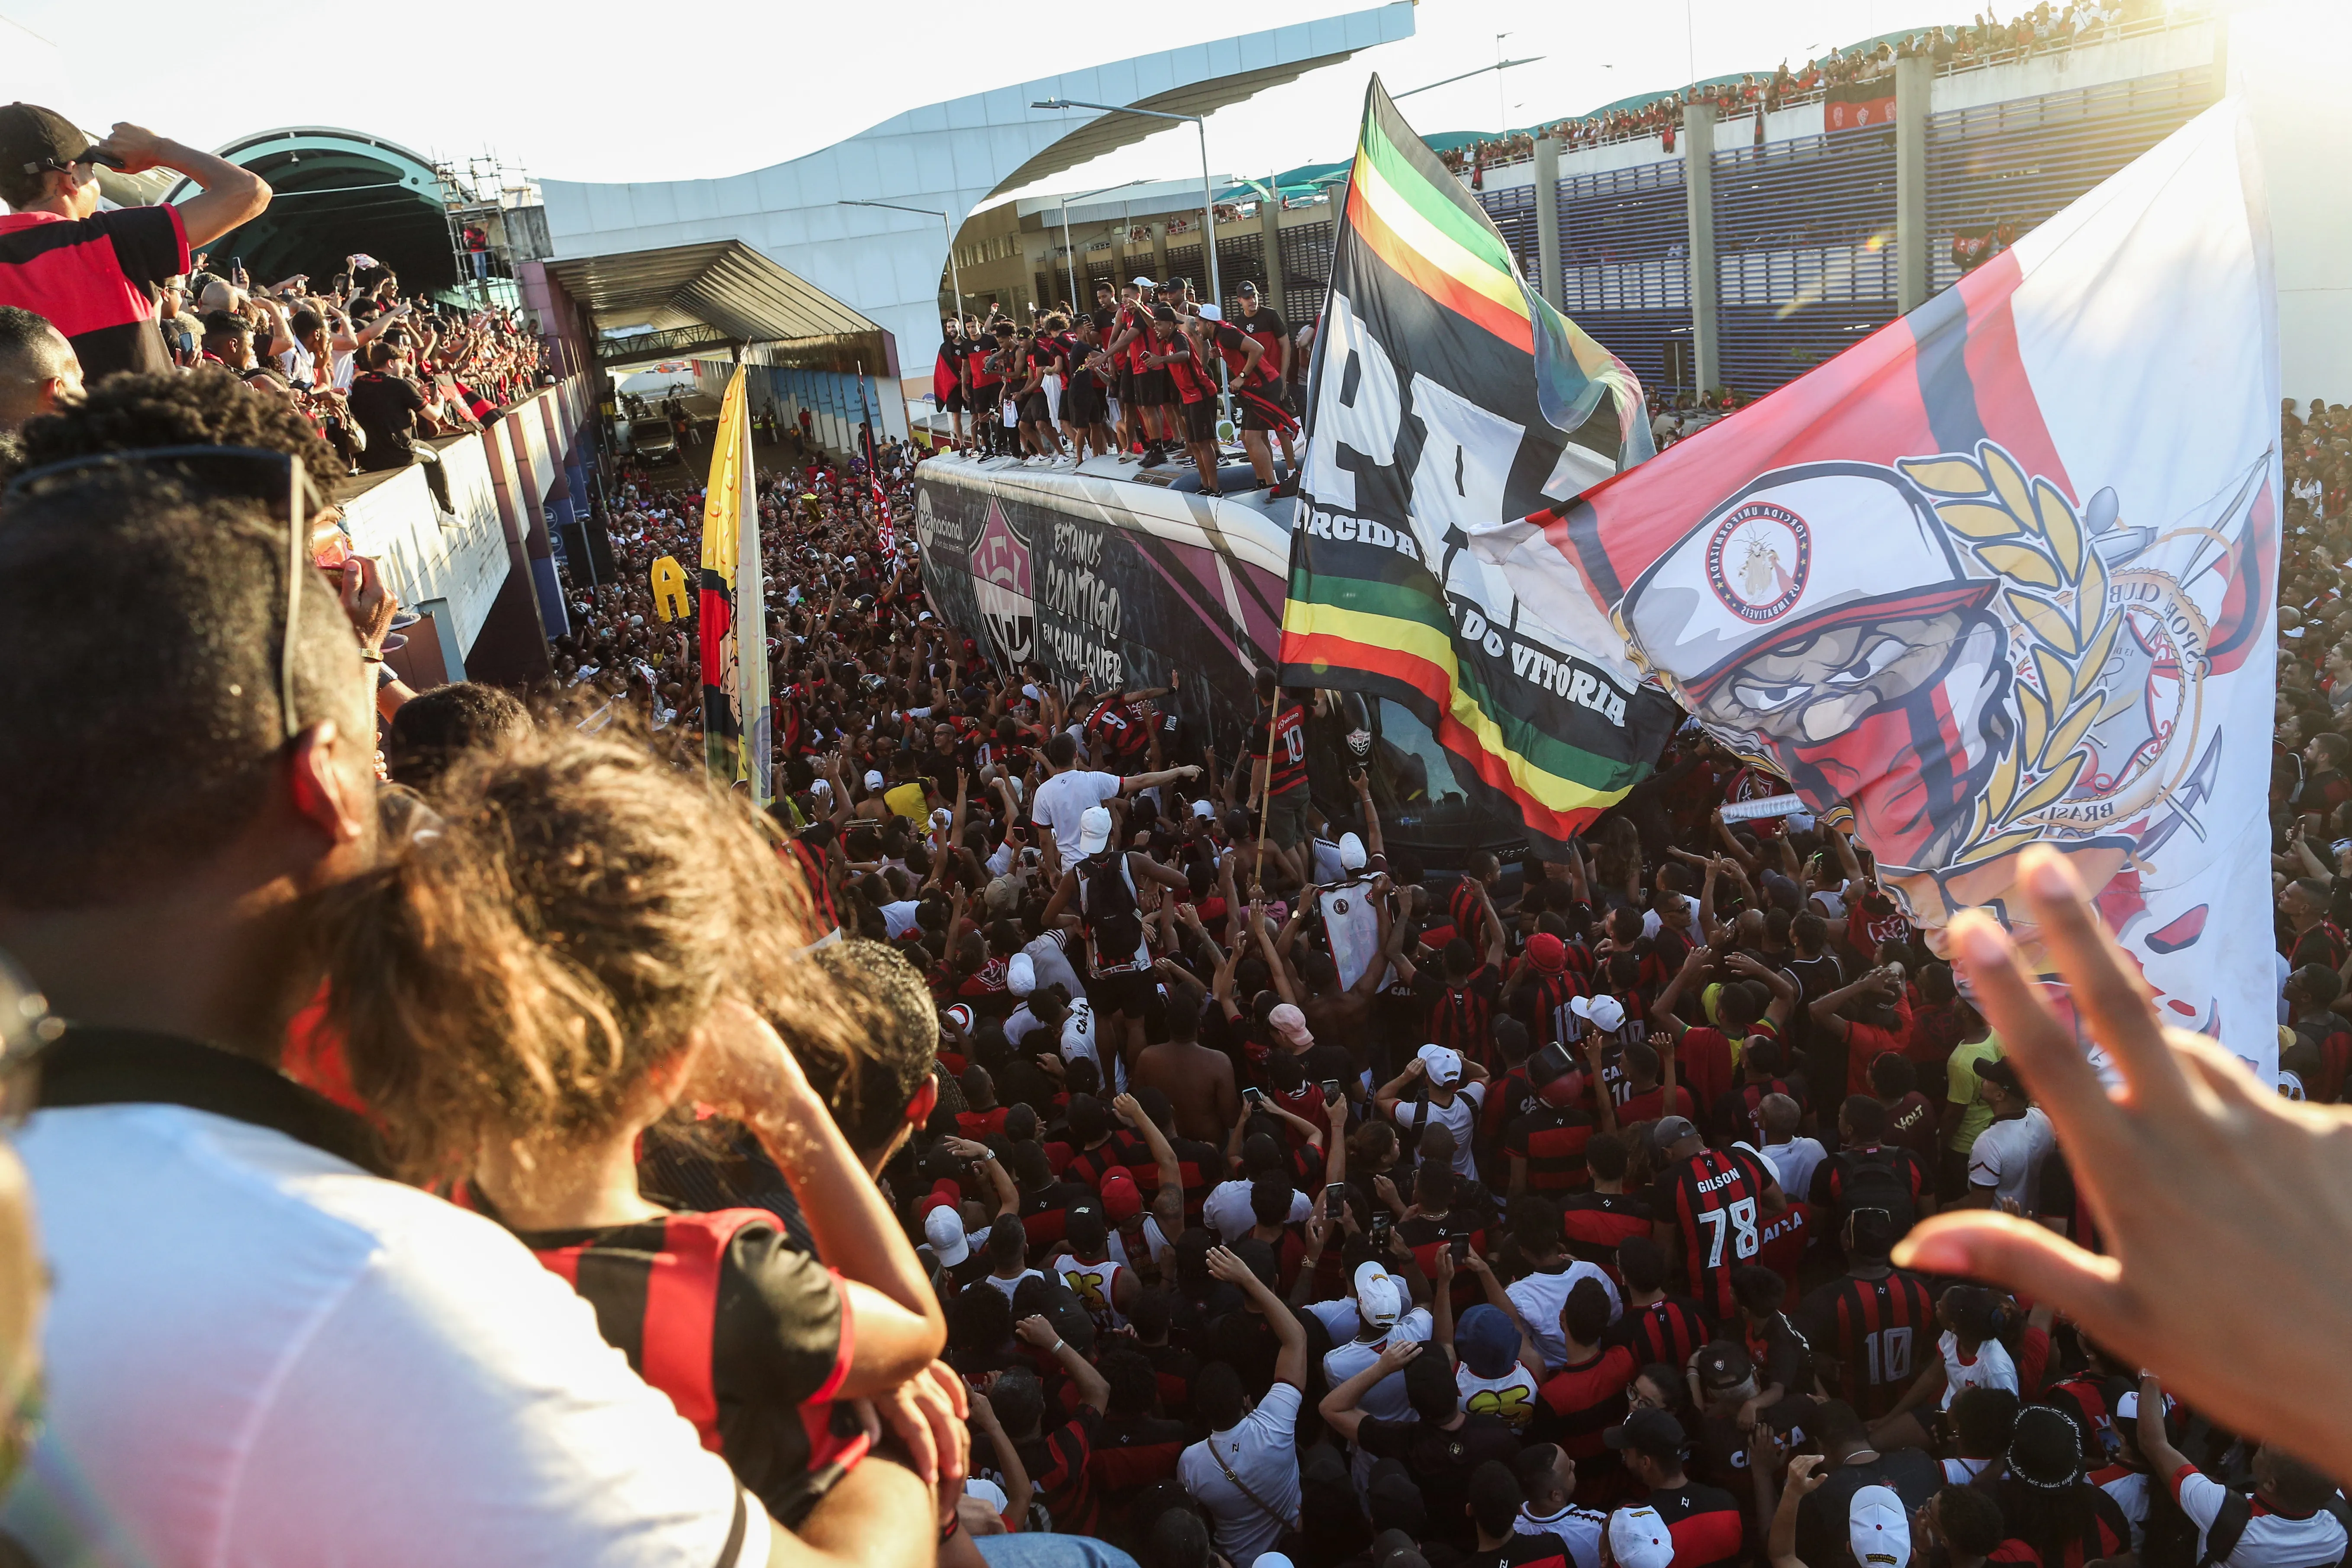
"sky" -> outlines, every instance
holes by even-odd
[[[878,6],[710,0],[700,5],[629,9],[634,32],[620,26],[618,6],[525,3],[466,7],[462,17],[386,28],[386,13],[362,6],[287,6],[217,0],[200,14],[153,0],[0,0],[0,99],[43,102],[98,132],[122,119],[207,150],[253,132],[302,122],[372,132],[436,158],[492,154],[534,176],[614,182],[739,174],[816,150],[908,108],[1185,42],[1193,35],[1054,27],[1055,8],[1024,13],[923,0]],[[1378,47],[1210,118],[1209,160],[1218,174],[1257,174],[1349,155],[1366,81],[1377,70],[1393,93],[1494,62],[1500,31],[1506,57],[1542,60],[1413,97],[1404,108],[1428,132],[1528,124],[1692,79],[1759,68],[1900,27],[1968,19],[1982,0],[1688,0],[1683,5],[1526,5],[1523,0],[1422,0],[1413,39]],[[1054,179],[1054,190],[1080,190],[1137,178],[1198,176],[1198,141],[1181,126]],[[1265,0],[1219,23],[1234,35],[1345,12],[1349,0]]]

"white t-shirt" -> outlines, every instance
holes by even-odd
[[[1575,1568],[1600,1568],[1600,1541],[1608,1521],[1605,1514],[1570,1505],[1553,1516],[1534,1517],[1524,1504],[1514,1525],[1514,1533],[1530,1535],[1549,1532],[1559,1537],[1568,1547]]]
[[[1068,943],[1072,939],[1067,931],[1057,930],[1043,933],[1027,943],[1022,951],[1032,958],[1036,984],[1039,988],[1056,983],[1064,985],[1072,998],[1085,997],[1087,992],[1083,980],[1068,958]]]
[[[1118,796],[1122,782],[1118,774],[1076,769],[1050,777],[1037,786],[1032,809],[1032,821],[1053,831],[1062,860],[1066,865],[1079,858],[1078,837],[1084,811]]]
[[[1423,1101],[1398,1101],[1392,1111],[1409,1154],[1415,1149],[1421,1131],[1433,1123],[1445,1125],[1454,1137],[1455,1149],[1450,1163],[1458,1175],[1474,1178],[1477,1175],[1473,1149],[1473,1133],[1486,1086],[1476,1081],[1458,1084],[1453,1104],[1440,1107],[1433,1100]]]
[[[1472,1414],[1492,1415],[1523,1436],[1533,1420],[1538,1383],[1523,1363],[1515,1362],[1504,1377],[1490,1379],[1479,1377],[1465,1363],[1455,1366],[1457,1389],[1463,1408]]]
[[[1428,1309],[1416,1307],[1407,1311],[1381,1338],[1369,1342],[1355,1339],[1335,1345],[1323,1358],[1328,1386],[1335,1387],[1375,1363],[1391,1341],[1400,1339],[1426,1342],[1433,1334],[1433,1321]],[[1370,1389],[1358,1405],[1365,1415],[1385,1420],[1402,1421],[1414,1418],[1406,1393],[1403,1372],[1400,1370],[1389,1373]]]
[[[1248,1568],[1268,1551],[1288,1523],[1297,1521],[1301,1498],[1295,1430],[1303,1398],[1298,1387],[1278,1381],[1239,1426],[1187,1447],[1180,1457],[1178,1477],[1187,1492],[1209,1510],[1216,1550],[1236,1568]],[[1226,1474],[1228,1468],[1264,1505],[1251,1501]]]
[[[1605,1271],[1587,1261],[1574,1258],[1556,1272],[1538,1270],[1512,1282],[1505,1291],[1532,1331],[1544,1358],[1548,1374],[1566,1365],[1567,1348],[1559,1320],[1567,1297],[1580,1280],[1590,1279],[1600,1282],[1610,1300],[1609,1321],[1613,1324],[1622,1314],[1622,1299],[1615,1285]]]
[[[889,940],[894,942],[915,926],[919,907],[919,901],[910,900],[880,905],[879,910],[885,921]]]
[[[1235,1179],[1219,1184],[1204,1200],[1202,1213],[1205,1225],[1219,1236],[1224,1245],[1230,1246],[1248,1234],[1256,1223],[1252,1205],[1253,1182]],[[1313,1213],[1313,1203],[1305,1194],[1294,1190],[1292,1207],[1286,1223],[1303,1223]]]
[[[1808,1193],[1815,1169],[1825,1156],[1824,1147],[1816,1139],[1797,1136],[1785,1143],[1769,1145],[1758,1152],[1774,1173],[1784,1193],[1802,1196]]]
[[[1940,1462],[1946,1480],[1952,1485],[1965,1485],[1971,1481],[1992,1462],[1988,1458],[1971,1458],[1962,1457],[1947,1458]]]
[[[1034,1268],[1029,1268],[1017,1277],[1009,1279],[998,1277],[992,1273],[982,1277],[983,1282],[996,1289],[1006,1297],[1008,1303],[1012,1301],[1021,1285],[1030,1279],[1044,1279],[1042,1271]]]
[[[2302,1520],[2257,1509],[2221,1568],[2321,1568],[2343,1559],[2347,1544],[2347,1531],[2336,1517],[2324,1509]],[[2228,1495],[2227,1488],[2186,1466],[2172,1480],[2179,1503],[2199,1531],[2198,1561],[2204,1559],[2207,1534]]]
[[[1948,1410],[1961,1390],[1973,1387],[1991,1387],[2020,1393],[2020,1379],[2010,1354],[1998,1340],[1988,1340],[1980,1343],[1973,1356],[1964,1357],[1956,1333],[1945,1331],[1937,1341],[1948,1379],[1939,1407]]]
[[[2030,1107],[2021,1117],[1995,1121],[1984,1129],[1970,1150],[1969,1177],[1971,1187],[1994,1187],[1996,1198],[2015,1200],[2029,1216],[2038,1212],[2039,1175],[2044,1160],[2055,1144],[2054,1131],[2046,1115],[2037,1107]]]
[[[44,1430],[0,1521],[42,1561],[303,1568],[315,1564],[715,1564],[735,1521],[739,1489],[725,1463],[597,1331],[593,1309],[498,1225],[421,1191],[375,1177],[277,1131],[176,1106],[122,1103],[37,1112],[16,1143],[31,1176],[54,1293],[44,1328],[47,1400]],[[770,1524],[754,1500],[740,1562],[765,1561]]]

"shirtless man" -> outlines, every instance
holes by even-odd
[[[1239,1099],[1231,1059],[1222,1052],[1198,1044],[1196,1035],[1205,989],[1188,973],[1164,957],[1154,965],[1158,978],[1169,986],[1171,997],[1167,1012],[1169,1040],[1144,1047],[1132,1064],[1129,1080],[1137,1088],[1158,1088],[1168,1095],[1173,1107],[1178,1136],[1222,1145],[1239,1116]]]

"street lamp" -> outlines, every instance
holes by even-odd
[[[1473,70],[1391,95],[1391,101],[1397,101],[1408,97],[1492,71],[1498,71],[1538,61],[1548,57],[1530,57],[1523,59],[1499,60],[1494,65],[1483,66]]]
[[[955,298],[957,317],[960,329],[964,316],[964,308],[954,255],[953,232],[948,214],[937,209],[919,208],[877,201],[838,198],[836,204],[880,208],[941,217],[948,242],[948,257]]]
[[[1213,196],[1205,146],[1205,121],[1203,116],[1062,99],[1034,101],[1031,107],[1037,110],[1083,109],[1193,123],[1199,135],[1203,181],[1204,244],[1207,251],[1212,300],[1222,315],[1223,299],[1217,261],[1213,208]]]
[[[1072,247],[1068,212],[1069,204],[1074,200],[1087,199],[1108,192],[1150,182],[1138,177],[1111,186],[1061,198],[1062,225],[1065,237],[1066,262],[1069,279],[1070,297],[1074,310],[1083,310],[1086,307],[1085,298],[1079,293],[1075,272],[1075,253]]]

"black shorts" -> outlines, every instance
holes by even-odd
[[[967,400],[963,388],[960,385],[950,393],[943,405],[946,412],[960,413],[967,409]]]
[[[1181,405],[1183,426],[1187,439],[1192,442],[1205,443],[1214,440],[1219,406],[1213,398],[1205,396],[1197,401]]]
[[[1141,1019],[1153,994],[1154,982],[1150,971],[1127,970],[1106,974],[1091,974],[1087,983],[1087,997],[1097,1014],[1118,1013],[1129,1018]]]
[[[1108,399],[1104,389],[1090,376],[1082,376],[1065,393],[1064,410],[1065,423],[1079,426],[1105,423],[1108,416]]]
[[[1024,395],[1018,400],[1018,418],[1022,424],[1050,425],[1052,418],[1049,399],[1042,388]]]
[[[1135,399],[1135,375],[1130,366],[1123,364],[1117,370],[1114,394],[1123,405],[1134,404]]]
[[[1135,373],[1135,402],[1146,406],[1167,406],[1176,404],[1179,400],[1172,378],[1163,366]]]
[[[993,416],[1002,400],[1002,383],[977,386],[971,389],[970,409],[976,418],[986,418]]]
[[[1278,400],[1275,387],[1264,385],[1234,389],[1234,397],[1240,410],[1240,427],[1244,430],[1288,434],[1299,428],[1297,422]]]

